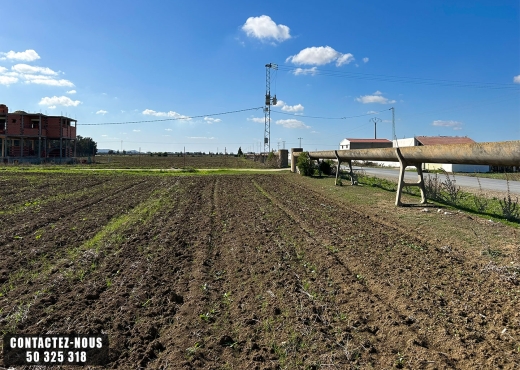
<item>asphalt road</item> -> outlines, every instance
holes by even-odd
[[[480,182],[483,190],[502,192],[507,192],[507,182],[504,180],[485,178],[480,178]],[[397,181],[399,172],[398,169],[391,169],[359,167],[354,167],[354,170],[358,170],[363,169],[367,175],[395,178]],[[469,187],[477,189],[479,188],[478,182],[476,177],[465,176],[458,174],[455,175],[456,185],[463,187]],[[520,181],[509,181],[509,186],[510,192],[520,195]],[[409,182],[413,182],[417,181],[417,172],[407,171],[405,174],[405,181]],[[425,173],[424,176],[435,176],[435,174],[431,174]],[[438,174],[443,182],[444,180],[444,175]],[[348,167],[341,167],[346,170]],[[450,175],[452,179],[454,177]]]

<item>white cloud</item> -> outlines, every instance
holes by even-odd
[[[174,129],[168,128],[164,130],[168,131],[172,131]]]
[[[291,106],[286,104],[284,101],[280,100],[278,100],[276,105],[274,106],[277,108],[281,108],[282,111],[295,113],[297,112],[301,112],[304,110],[304,106],[303,106],[300,104],[295,105]]]
[[[141,132],[141,130],[134,129],[133,132]]]
[[[78,92],[75,90],[71,90],[66,92],[68,94],[75,94]]]
[[[108,137],[108,135],[100,135],[103,137]]]
[[[207,137],[197,136],[193,136],[191,137],[186,137],[189,139],[203,139],[212,140],[216,138],[214,137]]]
[[[257,38],[262,40],[269,39],[273,39],[280,42],[284,41],[292,37],[290,35],[290,28],[284,25],[277,25],[268,15],[263,15],[258,17],[249,17],[246,21],[242,28],[243,31],[246,32],[247,36]]]
[[[450,121],[438,120],[434,120],[432,124],[433,126],[448,127],[454,128],[452,129],[455,130],[461,130],[462,128],[463,123],[458,121],[448,120]]]
[[[368,57],[364,57],[363,60],[364,63],[366,63],[370,60],[369,59]]]
[[[165,112],[157,112],[153,110],[147,109],[142,112],[142,114],[146,115],[150,115],[158,117],[167,117],[177,119],[191,120],[190,116],[185,116],[173,111]]]
[[[35,84],[39,84],[52,86],[73,87],[75,87],[73,83],[67,80],[63,79],[57,80],[52,78],[48,76],[40,75],[22,74],[21,77],[25,79],[26,83]]]
[[[282,107],[282,111],[291,112],[295,113],[296,112],[301,112],[304,110],[304,106],[300,105],[302,104],[296,104],[298,105],[288,106],[290,105],[285,105]]]
[[[265,118],[263,117],[254,117],[250,118],[247,118],[248,121],[252,121],[258,123],[265,123]]]
[[[209,124],[221,122],[221,119],[209,117],[204,117],[204,120]]]
[[[51,106],[46,107],[49,109],[56,109],[56,105],[53,105]]]
[[[0,73],[3,73],[7,71],[7,68],[0,66]]]
[[[14,77],[6,76],[1,76],[0,74],[0,85],[8,85],[13,84],[17,82],[18,82],[18,78]]]
[[[374,111],[368,111],[367,114],[378,114],[378,112]]]
[[[385,104],[392,104],[396,102],[395,100],[390,100],[387,98],[383,97],[381,91],[377,91],[370,95],[361,96],[355,99],[355,100],[364,104],[374,103]]]
[[[14,60],[29,61],[33,61],[39,59],[40,59],[40,57],[34,50],[30,49],[23,52],[18,52],[10,51],[6,53],[0,53],[0,55],[2,55],[5,57],[0,58],[2,60],[9,59]]]
[[[95,113],[98,114],[104,115],[108,113],[108,111],[104,110],[99,110]]]
[[[11,70],[12,70],[19,73],[28,74],[34,74],[38,73],[46,75],[58,75],[58,73],[50,69],[51,68],[43,67],[33,66],[25,64],[17,64],[13,66],[12,65]]]
[[[348,53],[347,54],[343,54],[336,59],[336,66],[338,66],[338,67],[344,64],[348,64],[354,60],[354,58],[352,54]]]
[[[310,128],[310,126],[305,125],[303,122],[295,119],[287,119],[285,120],[277,120],[276,123],[277,125],[281,125],[286,128]]]
[[[295,64],[302,65],[314,65],[318,66],[327,64],[336,61],[336,66],[340,66],[344,64],[348,64],[354,60],[354,56],[351,53],[343,54],[328,46],[319,46],[321,47],[309,47],[302,50],[297,54],[289,57],[286,60],[286,62],[291,62]]]
[[[316,66],[311,68],[296,68],[293,72],[294,75],[305,75],[309,74],[313,76],[317,74],[318,71]]]
[[[45,97],[40,100],[39,105],[45,105],[50,106],[54,105],[69,106],[77,106],[82,103],[78,100],[74,101],[70,99],[71,98],[65,96],[57,97],[58,96],[55,96],[51,97]]]
[[[518,75],[514,77],[513,80],[514,83],[519,83],[520,85],[520,75]]]

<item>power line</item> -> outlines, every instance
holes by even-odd
[[[453,80],[437,79],[397,76],[389,75],[369,74],[354,72],[337,71],[322,69],[316,69],[312,71],[312,75],[321,75],[326,76],[359,79],[371,80],[389,82],[396,82],[409,83],[423,85],[434,85],[454,87],[466,87],[488,89],[501,89],[520,90],[520,86],[513,84],[482,82],[459,81]],[[282,65],[278,69],[295,73],[297,73],[298,69],[292,66]]]
[[[325,119],[332,120],[340,120],[356,118],[361,117],[368,116],[380,113],[391,109],[392,108],[388,109],[385,109],[380,111],[359,115],[354,116],[338,117],[329,117],[311,116],[296,114],[277,111],[272,111],[273,113],[289,115],[298,117],[307,118]]]
[[[128,124],[145,123],[162,122],[166,121],[185,120],[189,120],[194,118],[198,118],[216,116],[236,113],[254,110],[263,109],[263,107],[256,107],[254,108],[250,108],[232,111],[202,115],[182,117],[175,117],[163,119],[151,120],[134,121],[116,122],[94,123],[89,123],[79,124],[84,126],[105,125],[119,125]]]

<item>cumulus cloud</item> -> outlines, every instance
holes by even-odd
[[[290,28],[282,24],[278,25],[267,15],[263,15],[258,17],[249,17],[244,24],[241,29],[250,37],[257,38],[263,40],[273,39],[279,42],[281,42],[291,38],[290,33]]]
[[[309,74],[313,76],[317,74],[318,71],[316,66],[311,68],[296,68],[293,72],[294,75],[307,75]]]
[[[31,49],[23,52],[20,52],[10,51],[6,53],[0,53],[1,57],[0,56],[0,60],[4,60],[8,59],[13,60],[30,61],[33,61],[39,59],[40,59],[40,57],[36,52],[36,51]]]
[[[13,84],[18,82],[18,78],[16,77],[4,76],[0,75],[0,85],[8,85]]]
[[[147,115],[149,115],[159,117],[166,117],[170,118],[187,120],[191,120],[192,119],[188,116],[182,115],[178,113],[173,111],[165,112],[159,112],[149,109],[147,109],[142,112],[142,114]]]
[[[291,62],[298,65],[314,65],[318,66],[327,64],[335,61],[338,67],[344,64],[348,64],[354,60],[354,56],[350,53],[344,54],[337,51],[331,47],[327,46],[321,46],[319,47],[309,47],[302,50],[297,54],[289,57],[286,60],[286,62]]]
[[[355,99],[355,100],[364,104],[374,103],[385,104],[392,104],[396,102],[395,100],[388,100],[390,99],[384,97],[380,91],[377,91],[370,95],[361,96]]]
[[[214,137],[210,137],[196,136],[192,136],[190,137],[186,137],[189,139],[203,139],[212,140],[216,138]]]
[[[104,110],[99,110],[95,113],[98,114],[104,115],[108,113],[108,111]]]
[[[367,114],[378,114],[378,112],[374,111],[367,111]]]
[[[134,129],[133,132],[141,132],[141,130]]]
[[[77,93],[76,90],[71,90],[66,92],[68,94],[76,94]]]
[[[518,76],[514,76],[513,81],[515,83],[519,83],[520,85],[520,75],[516,75]]]
[[[16,72],[20,73],[29,74],[33,74],[38,73],[46,75],[57,75],[58,73],[54,71],[49,68],[45,67],[32,66],[27,64],[17,64],[13,66],[12,65],[11,69]]]
[[[168,131],[172,131],[174,129],[168,128],[164,130]]]
[[[57,105],[69,107],[67,106],[77,106],[82,103],[78,100],[74,101],[69,98],[70,97],[63,96],[59,97],[55,96],[51,97],[45,97],[40,100],[39,105],[46,105],[50,107],[51,106],[57,106]]]
[[[275,124],[280,125],[286,128],[310,128],[310,126],[305,125],[303,122],[295,119],[287,119],[283,120],[277,120]]]
[[[204,117],[204,120],[209,124],[221,122],[221,119],[209,117]]]
[[[49,109],[56,109],[56,105],[53,105],[51,106],[46,107]]]
[[[436,120],[431,124],[434,126],[445,127],[449,127],[454,129],[452,130],[461,130],[462,128],[463,123],[458,121],[448,120],[449,121],[441,120]]]
[[[263,123],[265,122],[265,118],[263,117],[253,117],[251,118],[247,118],[248,121],[252,121],[258,123]]]
[[[366,63],[370,60],[369,59],[368,57],[364,57],[363,60],[364,63]]]

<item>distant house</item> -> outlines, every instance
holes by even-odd
[[[393,141],[393,147],[408,147],[412,146],[435,145],[472,144],[477,142],[468,137],[450,136],[415,136],[417,137],[400,139]],[[490,166],[486,165],[462,164],[450,164],[428,163],[423,163],[423,169],[428,170],[434,170],[443,169],[447,172],[490,172]],[[399,162],[375,162],[382,166],[395,167],[399,167]]]
[[[364,149],[379,148],[383,148],[392,147],[392,142],[386,139],[362,139],[346,138],[340,142],[340,150]]]
[[[416,136],[415,139],[418,146],[427,145],[442,145],[465,144],[473,144],[477,142],[468,137],[462,137],[454,136],[456,137],[444,136]],[[429,163],[425,163],[423,168],[427,170],[434,170],[443,169],[447,172],[490,172],[490,165],[461,164],[449,164]]]

